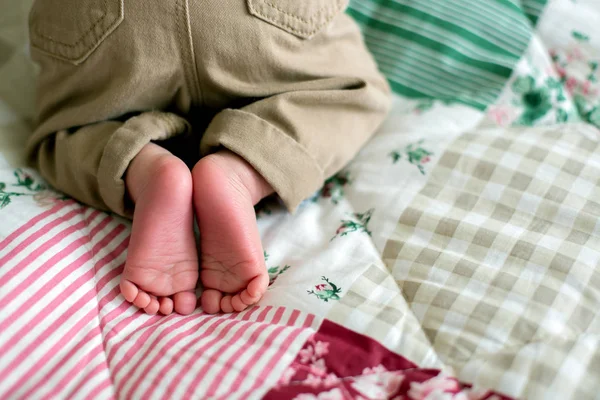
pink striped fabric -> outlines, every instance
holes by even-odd
[[[121,221],[106,214],[83,207],[72,201],[64,201],[43,212],[6,236],[0,243],[0,398],[20,399],[43,398],[53,399],[182,398],[259,398],[276,384],[282,371],[295,357],[297,352],[315,329],[314,315],[279,307],[256,307],[239,314],[211,316],[197,312],[189,316],[147,316],[128,304],[119,294],[118,283],[125,259],[130,230]]]

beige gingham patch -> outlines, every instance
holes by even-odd
[[[386,245],[383,257],[409,306],[441,360],[456,371],[460,379],[515,395],[530,398],[590,398],[600,393],[600,316],[600,148],[598,142],[589,137],[590,129],[575,125],[569,128],[527,128],[466,134],[458,138],[441,157],[428,182],[400,217],[395,231]]]
[[[442,369],[444,367],[411,311],[390,273],[382,266],[371,265],[353,284],[338,303],[330,310],[326,318],[358,333],[366,334],[391,350],[407,358],[422,367],[428,367]]]

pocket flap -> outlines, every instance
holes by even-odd
[[[255,16],[263,20],[289,32],[299,37],[307,39],[313,36],[332,21],[334,17],[343,11],[347,5],[347,0],[247,0],[250,13]]]
[[[124,17],[124,0],[36,0],[29,15],[29,26],[30,38],[32,46],[41,51],[74,64],[79,64],[85,60],[112,31],[121,23]]]

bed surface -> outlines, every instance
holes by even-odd
[[[464,9],[465,1],[352,1],[349,12],[363,26],[367,42],[396,93],[390,117],[359,155],[291,216],[274,200],[261,204],[256,212],[272,284],[259,306],[235,315],[148,316],[129,306],[117,290],[131,228],[128,221],[88,208],[51,189],[23,160],[22,146],[32,124],[35,68],[28,60],[26,18],[31,1],[0,0],[0,199],[0,399],[70,398],[383,399],[595,399],[600,391],[600,4],[593,0],[495,0]]]

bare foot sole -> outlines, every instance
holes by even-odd
[[[201,298],[202,309],[208,313],[242,311],[260,300],[267,288],[269,279],[264,262],[263,252],[255,217],[254,204],[272,192],[272,188],[247,162],[231,152],[222,151],[199,160],[192,172],[194,190],[193,201],[200,230],[201,260],[200,279],[205,288]]]
[[[190,171],[182,161],[163,148],[151,143],[143,148],[131,163],[126,174],[126,184],[135,206],[132,230],[126,263],[121,279],[120,288],[124,298],[149,314],[161,313],[167,315],[174,311],[181,314],[188,314],[194,311],[197,303],[195,289],[198,278],[198,258],[193,231],[192,180]]]

